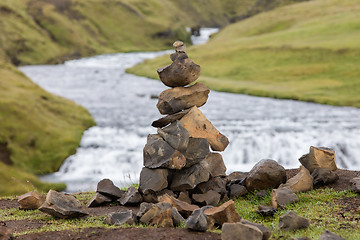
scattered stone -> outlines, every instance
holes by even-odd
[[[205,84],[199,82],[189,87],[177,87],[163,91],[160,95],[158,100],[157,107],[160,113],[164,115],[167,114],[173,114],[192,107],[195,106],[200,107],[204,105],[208,99],[208,95],[210,91]]]
[[[350,190],[355,192],[360,193],[360,177],[354,177],[356,178],[352,178],[350,181]]]
[[[189,135],[188,131],[184,128],[182,122],[181,122],[177,120],[166,127],[162,129],[158,127],[158,134],[173,148],[181,152],[183,152],[187,149],[189,141]]]
[[[200,183],[196,188],[196,191],[201,193],[205,193],[212,190],[215,191],[221,195],[223,195],[227,194],[226,187],[226,182],[224,178],[220,177],[212,177],[214,178],[210,178],[207,182]]]
[[[240,223],[245,224],[251,225],[256,227],[263,233],[263,237],[262,240],[266,240],[269,239],[272,233],[270,229],[267,227],[263,225],[251,222],[244,219],[243,218],[240,222]]]
[[[184,155],[170,146],[160,135],[156,134],[150,134],[147,138],[147,143],[143,150],[143,154],[144,166],[148,168],[158,168],[181,169],[186,165],[186,159]]]
[[[222,227],[222,229],[221,240],[235,240],[233,239],[240,240],[262,240],[263,238],[263,233],[256,227],[252,225],[248,224],[244,224],[240,222],[235,222],[237,223],[225,223]]]
[[[20,196],[19,195],[18,202],[20,205],[20,209],[29,210],[38,209],[44,202],[46,197],[45,196],[34,191],[30,191],[32,192],[29,192]]]
[[[218,192],[211,190],[207,192],[202,194],[194,194],[192,195],[192,199],[199,204],[204,206],[206,205],[213,206],[217,206],[221,198],[221,196]]]
[[[205,232],[209,227],[209,221],[208,217],[204,214],[204,209],[206,209],[209,207],[205,207],[198,209],[194,210],[192,214],[187,218],[186,223],[186,228],[187,228],[194,231]]]
[[[179,193],[179,195],[178,200],[179,200],[186,203],[191,204],[192,202],[191,198],[190,200],[189,192],[185,191],[183,191]]]
[[[87,215],[88,213],[85,212],[82,208],[80,201],[75,198],[74,196],[61,193],[57,192],[53,190],[50,190],[47,194],[46,199],[42,206],[40,206],[39,210],[55,217],[62,218],[75,218]]]
[[[87,206],[88,208],[93,207],[97,207],[107,203],[111,203],[112,201],[112,199],[104,195],[99,193],[95,193],[95,194],[90,200]]]
[[[210,153],[208,140],[204,138],[192,138],[192,136],[189,140],[188,148],[187,148],[185,153],[184,154],[186,158],[186,168],[198,163],[202,160]]]
[[[337,168],[335,156],[335,151],[331,149],[322,147],[318,148],[313,146],[310,147],[310,151],[309,153],[302,156],[299,160],[303,166],[305,166],[310,172],[311,173],[317,168],[325,168],[334,172]]]
[[[230,187],[229,191],[229,195],[230,199],[236,198],[247,194],[248,193],[247,189],[243,185],[237,184],[232,184]]]
[[[176,208],[179,213],[186,218],[190,216],[194,210],[198,209],[199,208],[198,206],[189,204],[166,194],[161,196],[158,198],[159,202],[162,202],[171,204],[172,207]]]
[[[326,229],[323,234],[319,237],[319,240],[345,240],[345,239],[338,235],[334,233],[333,233]]]
[[[296,214],[296,213],[292,211],[289,211],[281,216],[280,217],[278,227],[282,230],[291,231],[309,227],[309,220]]]
[[[129,187],[124,195],[119,200],[120,204],[123,205],[139,205],[143,200],[142,196],[139,192],[135,187]]]
[[[229,143],[229,141],[226,136],[222,135],[212,124],[196,106],[193,106],[187,114],[180,119],[183,123],[185,128],[189,131],[190,137],[197,138],[207,138],[213,151],[224,151]]]
[[[227,202],[218,207],[214,207],[206,209],[205,210],[204,212],[208,217],[211,223],[211,225],[218,225],[222,226],[225,223],[230,223],[239,222],[241,218],[240,217],[235,208],[235,202],[231,200]]]
[[[7,227],[6,228],[6,223],[4,222],[0,222],[0,240],[9,240],[14,239],[12,233],[11,229]]]
[[[299,200],[297,196],[291,189],[287,188],[284,187],[284,188],[275,189],[272,191],[271,198],[272,205],[274,209],[283,208],[287,205],[293,203],[298,202]]]
[[[314,180],[314,184],[315,186],[320,185],[325,185],[330,184],[338,180],[339,178],[339,176],[334,172],[330,170],[323,168],[317,168],[311,174]]]
[[[140,207],[138,212],[137,213],[137,218],[139,219],[148,211],[152,208],[154,204],[152,203],[151,203],[144,202],[140,204]]]
[[[209,153],[204,160],[207,162],[208,162],[210,170],[210,176],[213,177],[226,176],[226,167],[225,165],[222,157],[221,154],[217,153]]]
[[[313,177],[311,176],[309,171],[303,166],[301,166],[298,174],[288,180],[285,184],[281,184],[279,187],[279,188],[286,187],[292,190],[294,193],[305,192],[313,189]]]
[[[160,169],[151,169],[144,167],[141,172],[140,175],[140,179],[139,190],[143,193],[144,193],[148,190],[152,190],[152,191],[156,192],[160,191],[168,186],[168,179],[167,181],[168,175],[168,170],[159,168]]]
[[[137,218],[135,214],[132,210],[123,210],[125,211],[118,212],[114,212],[107,215],[104,221],[105,224],[120,226],[119,225],[127,224],[131,225],[136,224],[137,220]]]
[[[246,185],[247,189],[251,192],[255,190],[259,190],[271,188],[276,188],[282,183],[286,183],[286,172],[284,168],[275,161],[269,159],[265,159],[258,162],[251,170],[248,175],[246,179]]]
[[[270,217],[274,215],[276,211],[273,207],[260,205],[259,204],[258,209],[256,212],[261,215],[265,217],[269,217],[270,215]]]
[[[188,168],[175,172],[172,181],[170,189],[174,191],[183,191],[195,188],[199,183],[208,181],[210,176],[209,167],[208,163],[204,161],[201,161],[201,162]]]
[[[171,204],[166,202],[165,202],[155,204],[140,218],[140,222],[150,225],[156,225],[159,227],[173,227],[179,225],[181,221],[185,221],[184,220],[175,208],[172,208]]]
[[[160,128],[164,127],[173,122],[180,119],[190,111],[190,109],[188,109],[171,115],[166,116],[155,121],[152,124],[153,127]]]
[[[116,200],[122,197],[125,192],[126,191],[121,190],[117,187],[115,186],[111,180],[107,179],[102,179],[97,185],[97,192],[101,194],[111,198],[112,200]]]
[[[238,181],[242,181],[247,177],[248,173],[246,172],[241,172],[237,171],[232,173],[226,177],[227,182]]]

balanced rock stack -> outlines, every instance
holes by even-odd
[[[187,55],[184,43],[177,40],[173,45],[176,52],[170,55],[172,63],[157,70],[161,81],[167,86],[171,87],[160,94],[157,105],[159,112],[166,117],[153,122],[152,126],[157,127],[157,134],[150,134],[147,138],[147,143],[143,149],[144,167],[141,172],[139,189],[143,196],[145,201],[152,202],[157,202],[157,197],[165,193],[169,194],[189,203],[195,203],[199,205],[216,205],[226,192],[225,188],[226,182],[224,178],[226,169],[222,157],[219,153],[210,152],[210,148],[214,151],[224,151],[229,142],[226,136],[222,135],[198,108],[205,104],[208,98],[209,90],[205,85],[199,82],[191,86],[186,86],[197,80],[200,74],[200,66],[194,63]]]

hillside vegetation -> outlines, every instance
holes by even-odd
[[[202,74],[200,79],[213,89],[223,91],[279,98],[287,98],[336,105],[342,105],[360,107],[360,2],[356,0],[315,0],[278,8],[269,12],[259,14],[245,20],[228,26],[215,35],[208,44],[191,48],[188,53],[194,61],[202,66]],[[149,60],[127,71],[133,73],[158,78],[155,69],[170,63],[168,57],[164,56],[154,60]]]

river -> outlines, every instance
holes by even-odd
[[[87,130],[83,135],[80,146],[75,154],[66,159],[58,172],[40,177],[45,181],[66,183],[68,192],[95,190],[97,182],[104,178],[110,178],[117,186],[124,187],[137,182],[142,165],[142,150],[146,142],[146,135],[157,132],[150,124],[161,116],[156,107],[157,100],[152,96],[158,96],[166,87],[159,81],[125,73],[125,69],[150,58],[169,53],[169,51],[155,52],[122,53],[98,56],[69,61],[59,65],[24,66],[20,68],[33,81],[48,91],[72,100],[88,109],[98,125]],[[360,109],[349,107],[338,107],[288,100],[282,100],[211,91],[206,105],[200,108],[217,129],[229,138],[230,144],[222,154],[229,173],[236,171],[249,171],[256,162],[262,159],[274,159],[287,168],[297,168],[300,164],[297,159],[309,151],[310,145],[329,147],[335,149],[338,167],[360,171]],[[202,29],[202,37],[195,40],[199,45],[207,40],[207,35],[215,29]]]

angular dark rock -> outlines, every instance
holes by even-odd
[[[183,152],[187,149],[189,141],[189,135],[188,131],[184,128],[182,122],[178,121],[175,121],[168,126],[162,129],[158,127],[158,134],[173,148],[178,151]]]
[[[288,211],[280,217],[278,227],[282,230],[291,231],[309,227],[309,220],[296,214],[296,213],[292,211]]]
[[[198,163],[202,160],[210,153],[208,140],[204,138],[191,138],[193,137],[189,138],[189,142],[188,147],[184,153],[184,155],[186,158],[186,166],[187,168],[193,165]]]
[[[314,180],[314,186],[321,185],[325,185],[330,184],[338,180],[339,178],[339,176],[334,172],[328,169],[324,168],[316,168],[318,169],[313,169],[315,170],[311,174]]]
[[[249,172],[241,172],[237,171],[232,173],[226,177],[227,182],[236,181],[241,181],[245,179],[247,177],[248,173]]]
[[[131,225],[136,224],[137,220],[136,214],[131,210],[123,210],[125,211],[118,212],[114,212],[107,215],[104,221],[105,224],[120,226],[119,225],[127,224]]]
[[[271,188],[276,188],[282,183],[286,183],[286,172],[284,168],[275,161],[269,159],[265,159],[258,162],[251,170],[248,175],[246,179],[246,185],[247,189],[251,192],[255,190],[259,190]]]
[[[150,203],[144,202],[140,204],[140,207],[138,212],[137,213],[138,220],[139,219],[148,211],[152,208],[154,204],[152,203]]]
[[[189,87],[177,87],[163,91],[160,95],[158,100],[157,107],[160,113],[164,115],[169,114],[173,114],[192,107],[195,106],[200,107],[204,105],[208,99],[208,95],[210,91],[205,84],[199,82]]]
[[[186,228],[187,228],[194,231],[205,232],[209,227],[209,221],[208,217],[204,214],[204,210],[208,208],[209,207],[205,207],[198,209],[194,210],[192,214],[187,218],[186,223]]]
[[[143,200],[142,196],[139,192],[135,187],[129,187],[124,195],[117,201],[119,201],[121,205],[140,205],[140,204]]]
[[[243,219],[239,222],[241,223],[251,225],[256,227],[263,233],[263,237],[262,240],[266,240],[269,239],[272,233],[270,229],[267,227],[263,225],[251,222],[244,219]]]
[[[239,222],[241,218],[240,217],[235,208],[235,202],[231,200],[227,202],[218,207],[214,207],[206,209],[204,212],[208,217],[210,221],[211,225],[211,227],[214,225],[218,225],[222,226],[225,223],[230,223]]]
[[[319,240],[345,240],[345,239],[338,235],[333,233],[326,229],[323,233],[319,238]]]
[[[195,190],[196,192],[205,193],[211,190],[213,190],[217,192],[221,195],[227,194],[226,187],[226,182],[224,178],[220,177],[212,177],[214,178],[210,178],[207,182],[205,182],[198,184]]]
[[[177,52],[170,54],[170,58],[172,61],[185,59],[189,57],[188,56],[185,52]]]
[[[147,138],[147,143],[143,150],[143,154],[144,166],[148,168],[158,168],[181,169],[186,165],[186,159],[184,155],[178,151],[174,149],[161,137],[157,134],[150,134]]]
[[[91,208],[89,207],[97,207],[105,204],[108,203],[112,202],[112,199],[106,196],[99,193],[95,193],[95,194],[90,200],[87,206],[87,207]]]
[[[273,207],[260,205],[259,204],[258,209],[256,212],[261,215],[265,217],[272,216],[274,215],[276,211]]]
[[[188,109],[171,115],[166,116],[157,120],[153,121],[152,126],[157,128],[161,128],[164,127],[173,122],[180,119],[190,111],[190,109]]]
[[[298,202],[299,200],[296,194],[291,191],[293,190],[283,187],[285,188],[273,189],[271,196],[271,199],[272,205],[274,209],[283,208],[287,205],[293,203]]]
[[[28,210],[37,209],[44,203],[46,197],[42,194],[40,194],[34,191],[32,191],[27,193],[26,193],[18,197],[18,202],[20,205],[20,209]]]
[[[263,238],[263,233],[256,227],[252,225],[248,224],[244,224],[240,222],[235,222],[237,223],[224,223],[222,227],[222,231],[221,238],[223,240],[235,240],[233,239],[240,240],[262,240]]]
[[[144,193],[148,190],[152,190],[152,191],[156,192],[160,191],[168,186],[168,175],[169,171],[166,169],[151,169],[144,167],[141,172],[140,175],[140,179],[139,190],[143,193]]]
[[[360,193],[360,177],[354,177],[356,178],[352,178],[350,181],[350,190],[355,192]]]
[[[169,203],[172,207],[176,208],[179,213],[186,218],[191,215],[193,211],[199,208],[198,206],[189,204],[166,194],[161,196],[158,199],[160,203]]]
[[[42,206],[39,209],[39,210],[55,217],[62,218],[75,218],[87,215],[88,213],[83,210],[80,201],[75,198],[74,196],[61,193],[57,192],[53,190],[50,190],[47,194],[46,199]]]
[[[142,197],[143,197],[143,201],[149,203],[156,203],[158,202],[157,197],[158,199],[157,192],[154,191],[150,189],[146,189],[148,190],[141,191]],[[140,192],[140,187],[139,190]]]
[[[281,184],[279,187],[279,188],[286,187],[292,190],[294,193],[305,192],[310,190],[313,189],[313,177],[311,176],[309,171],[303,166],[301,166],[298,174],[288,180],[287,181],[285,184]]]
[[[229,198],[233,199],[234,198],[242,196],[247,194],[248,192],[245,186],[238,184],[233,184],[230,186],[229,193]]]
[[[170,203],[165,202],[161,202],[153,205],[140,219],[140,222],[151,225],[156,225],[159,227],[173,227],[178,225],[184,220],[176,209],[172,207]]]
[[[312,146],[311,145],[309,153],[302,156],[299,160],[303,166],[305,166],[310,172],[311,173],[317,168],[325,168],[334,172],[337,168],[335,156],[335,151],[331,149],[323,147],[319,147],[319,148]]]
[[[191,204],[192,202],[189,196],[189,192],[185,191],[183,191],[179,193],[179,197],[177,199],[181,201],[186,203]]]
[[[111,180],[107,179],[102,179],[97,185],[97,192],[101,194],[111,198],[113,200],[117,200],[117,199],[122,197],[125,192],[126,191],[121,190],[117,187],[115,186]]]
[[[183,191],[195,188],[199,183],[208,181],[210,176],[209,167],[208,163],[204,161],[201,161],[201,162],[188,168],[181,170],[183,171],[178,171],[174,173],[170,189],[174,191]]]
[[[221,198],[221,196],[218,192],[211,190],[207,192],[202,194],[194,194],[192,195],[192,199],[199,204],[203,206],[207,205],[210,206],[217,206]]]
[[[221,154],[217,153],[211,153],[209,154],[208,154],[204,160],[204,161],[208,162],[210,169],[210,173],[211,177],[227,176],[226,175],[226,167],[225,165],[222,157]]]

